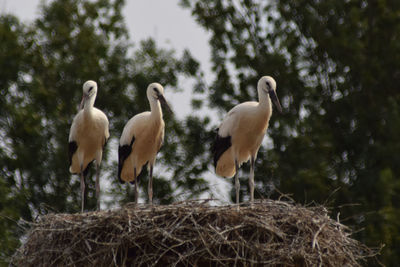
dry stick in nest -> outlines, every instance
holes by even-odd
[[[328,217],[326,208],[321,207],[305,207],[281,201],[266,200],[254,203],[253,207],[242,205],[237,212],[236,205],[212,206],[206,201],[188,201],[165,206],[127,205],[123,208],[111,211],[91,212],[83,214],[51,214],[39,218],[38,222],[31,224],[31,229],[27,234],[27,240],[18,250],[12,258],[12,264],[19,266],[53,265],[90,266],[169,265],[198,266],[202,265],[229,266],[233,264],[244,265],[277,265],[294,266],[298,265],[315,266],[321,265],[328,266],[342,265],[351,266],[360,266],[360,262],[377,254],[379,250],[369,248],[350,237],[351,232],[349,228]]]

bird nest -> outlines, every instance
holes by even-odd
[[[160,266],[262,266],[268,265],[277,266],[359,266],[365,259],[376,256],[377,251],[369,248],[350,237],[351,233],[350,229],[339,222],[329,218],[324,207],[306,207],[282,201],[264,200],[253,205],[242,205],[212,206],[208,200],[183,202],[163,206],[134,205],[129,204],[120,209],[109,211],[90,212],[81,214],[50,214],[39,218],[37,222],[32,223],[25,242],[16,252],[11,260],[11,265],[22,266]]]

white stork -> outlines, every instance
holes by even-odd
[[[136,115],[129,120],[126,124],[121,135],[118,153],[119,157],[118,172],[118,178],[121,183],[130,182],[135,184],[135,203],[138,202],[138,177],[144,165],[147,164],[149,172],[148,195],[150,204],[152,204],[153,194],[153,168],[156,160],[156,156],[162,144],[164,136],[164,124],[163,115],[160,103],[170,111],[170,109],[164,97],[164,88],[158,83],[151,83],[147,89],[147,97],[149,101],[151,110]]]
[[[87,175],[90,163],[95,160],[96,164],[96,187],[97,209],[100,210],[100,186],[99,182],[100,166],[102,159],[102,155],[104,147],[109,137],[109,122],[105,114],[100,110],[94,107],[94,103],[97,95],[97,83],[89,80],[83,84],[83,95],[78,114],[74,117],[69,134],[69,153],[70,167],[69,169],[72,174],[80,174],[81,181],[81,209],[83,213],[84,207],[85,177]]]
[[[213,147],[214,163],[215,168],[218,175],[229,178],[235,176],[236,203],[239,203],[239,194],[240,186],[237,172],[242,163],[247,162],[250,158],[250,176],[249,180],[250,196],[250,201],[254,202],[254,166],[258,151],[267,129],[272,112],[272,108],[271,99],[281,113],[282,109],[276,94],[276,82],[271,76],[264,76],[258,82],[257,86],[259,102],[245,102],[238,105],[231,109],[223,120],[217,131],[216,139]]]

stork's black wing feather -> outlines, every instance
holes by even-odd
[[[225,151],[229,149],[229,146],[230,148],[232,144],[231,141],[231,136],[223,137],[221,137],[218,133],[219,128],[215,131],[217,132],[215,141],[212,150],[214,158],[214,166],[216,169],[217,163],[219,159]]]
[[[128,145],[119,146],[118,151],[118,178],[121,184],[125,182],[121,179],[121,173],[123,166],[124,162],[129,156],[132,151],[132,146],[135,140],[135,137],[133,136],[130,144]]]
[[[83,176],[86,177],[88,175],[89,171],[89,170],[91,166],[94,161],[91,161],[91,163],[90,161],[83,172]],[[104,140],[103,148],[102,146],[103,152],[104,150],[108,140],[106,137]]]
[[[69,157],[69,161],[71,167],[72,162],[72,158],[76,151],[77,151],[78,145],[77,147],[77,142],[73,141],[71,142],[69,142],[69,151],[68,149]],[[83,176],[86,177],[89,171],[91,165],[93,161],[89,163],[83,171]]]
[[[86,167],[83,172],[83,176],[86,177],[88,175],[89,171],[90,168],[93,162],[92,160],[91,163],[90,161]]]
[[[68,155],[69,153],[69,161],[71,167],[72,162],[72,158],[78,147],[76,142],[75,141],[71,141],[70,143],[69,141]]]

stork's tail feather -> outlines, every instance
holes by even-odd
[[[120,183],[124,183],[124,182],[121,177],[121,174],[123,166],[125,161],[129,156],[132,151],[132,146],[135,140],[135,137],[132,137],[132,139],[129,145],[120,145],[118,149],[118,178]]]
[[[123,184],[124,182],[121,178],[121,174],[123,166],[123,165],[126,159],[129,154],[130,146],[129,145],[125,145],[123,146],[119,146],[118,151],[118,156],[119,154],[118,160],[119,158],[118,165],[118,178],[120,183]]]
[[[217,133],[213,148],[212,148],[214,163],[214,167],[217,168],[217,165],[218,161],[224,152],[230,148],[232,144],[231,141],[231,136],[223,137],[222,137]]]
[[[72,142],[69,142],[68,153],[69,159],[69,163],[71,167],[72,164],[72,158],[78,147],[77,144],[78,143],[74,141],[70,141]]]
[[[93,161],[89,163],[86,167],[83,172],[83,175],[86,179],[87,174],[88,175],[91,164],[92,166]]]
[[[137,180],[138,185],[140,182],[140,177],[138,174],[136,178]],[[130,184],[134,184],[135,182],[133,179],[131,182],[130,180]]]

